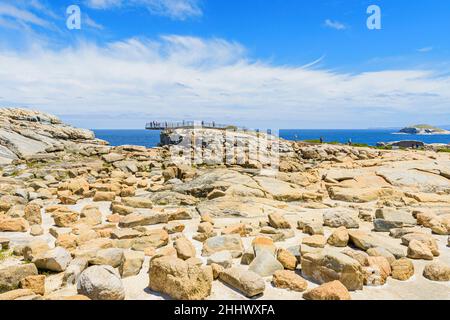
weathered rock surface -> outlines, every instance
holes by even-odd
[[[302,292],[306,290],[308,285],[306,281],[294,272],[293,271],[283,270],[284,271],[278,270],[273,275],[272,283],[275,287],[279,288],[286,289],[298,292]]]
[[[265,289],[265,283],[262,277],[255,273],[251,271],[245,271],[241,269],[236,268],[233,268],[222,271],[219,276],[220,280],[243,293],[246,297],[252,297],[257,296],[263,293]]]
[[[351,297],[347,289],[343,284],[336,280],[334,281],[323,284],[320,286],[304,293],[303,298],[307,300],[351,300]]]
[[[61,247],[57,247],[35,257],[34,261],[33,261],[37,268],[40,269],[58,272],[61,272],[65,270],[69,264],[71,262],[72,258],[69,252],[65,249]]]
[[[348,299],[348,292],[371,286],[351,294],[359,299],[409,299],[448,298],[446,284],[449,256],[450,212],[450,159],[447,153],[424,150],[379,150],[369,148],[278,140],[279,171],[272,171],[265,162],[270,155],[251,160],[252,148],[260,147],[259,140],[266,133],[232,131],[232,136],[243,144],[226,141],[215,143],[224,137],[225,130],[203,129],[195,134],[205,134],[203,147],[192,147],[189,154],[203,152],[205,163],[195,166],[177,163],[174,157],[178,146],[168,145],[151,149],[140,146],[110,147],[95,138],[90,131],[73,129],[51,116],[31,111],[0,109],[0,289],[5,291],[0,299],[22,300],[31,299],[97,299],[158,299],[170,297],[192,299],[242,299],[263,295],[263,299],[299,299],[299,293],[315,283],[324,284],[306,294],[304,298],[331,299]],[[160,291],[148,290],[145,269],[150,264],[157,276],[149,279]],[[75,296],[74,285],[79,284],[82,273],[86,294]],[[188,134],[190,130],[182,129],[179,133]],[[162,266],[155,262],[167,260]],[[222,155],[228,154],[226,164]],[[416,273],[423,270],[423,277]]]
[[[166,257],[156,258],[151,261],[149,272],[149,288],[154,291],[166,294],[175,299],[190,300],[202,300],[206,298],[210,295],[212,286],[213,276],[211,268],[202,268],[184,261],[175,257]]]
[[[428,279],[434,281],[450,281],[450,266],[446,264],[437,262],[433,263],[431,263],[425,266],[423,273],[423,276]]]
[[[302,274],[307,277],[313,279],[319,283],[326,283],[335,280],[339,280],[349,291],[360,290],[363,288],[363,276],[361,266],[357,261],[339,252],[332,250],[325,250],[320,253],[313,253],[302,256]]]
[[[29,276],[34,276],[38,274],[38,271],[35,265],[31,263],[27,264],[23,264],[0,268],[0,292],[3,292],[11,290],[17,289],[21,280]]]
[[[110,266],[92,266],[82,272],[77,282],[77,290],[79,294],[87,296],[92,300],[125,300],[125,291],[120,276],[115,269]]]

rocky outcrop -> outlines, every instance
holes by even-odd
[[[416,135],[421,135],[440,134],[450,134],[450,132],[440,128],[435,127],[428,125],[414,125],[412,126],[406,127],[400,130],[399,133],[409,134]]]
[[[11,163],[13,160],[37,157],[38,158],[50,158],[53,154],[72,147],[76,147],[80,144],[90,144],[97,145],[106,143],[96,139],[92,131],[84,129],[74,128],[63,123],[56,117],[42,112],[25,109],[3,108],[0,111],[0,165]]]
[[[268,138],[253,132],[234,132],[234,141],[216,148],[214,154],[198,146],[189,151],[202,151],[205,163],[190,165],[176,163],[170,145],[150,149],[139,146],[108,147],[96,140],[91,133],[66,126],[54,117],[29,111],[2,110],[0,154],[9,163],[0,167],[0,292],[0,299],[113,299],[244,299],[261,296],[265,299],[299,299],[303,291],[305,299],[395,298],[401,295],[416,299],[449,297],[444,282],[448,280],[450,216],[450,159],[448,154],[425,150],[384,150],[346,146],[283,141],[273,142],[272,147],[278,147],[279,168],[267,168],[264,156],[256,160],[247,157],[259,140]],[[220,152],[235,147],[231,162],[218,163]],[[206,145],[214,146],[213,137],[223,131],[208,131]],[[367,286],[380,286],[379,290],[367,290]]]

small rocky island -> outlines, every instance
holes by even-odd
[[[450,131],[428,125],[422,124],[420,125],[415,125],[403,128],[398,132],[402,134],[423,135],[435,135],[450,134]]]
[[[149,300],[170,299],[197,300],[207,299],[220,300],[260,298],[289,300],[410,299],[449,299],[450,267],[450,154],[428,150],[380,150],[372,148],[326,144],[316,145],[279,140],[279,169],[270,174],[262,169],[264,158],[248,161],[247,156],[256,145],[259,134],[236,132],[223,143],[214,145],[204,157],[210,161],[190,166],[174,163],[172,146],[166,145],[156,148],[129,145],[113,147],[95,137],[91,131],[72,128],[53,116],[24,109],[0,109],[0,300]],[[205,137],[199,148],[217,141],[224,131],[210,129],[194,132]],[[188,138],[193,133],[182,129],[172,133],[178,138]],[[219,164],[224,154],[228,162]],[[235,149],[234,153],[225,152],[230,147]]]

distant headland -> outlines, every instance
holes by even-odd
[[[400,134],[405,134],[424,135],[437,135],[450,134],[450,131],[445,130],[440,128],[429,125],[423,124],[419,124],[421,125],[415,125],[406,127],[402,129],[397,133]]]

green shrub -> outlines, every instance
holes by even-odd
[[[319,139],[311,139],[307,140],[303,140],[303,142],[310,143],[321,143]]]

